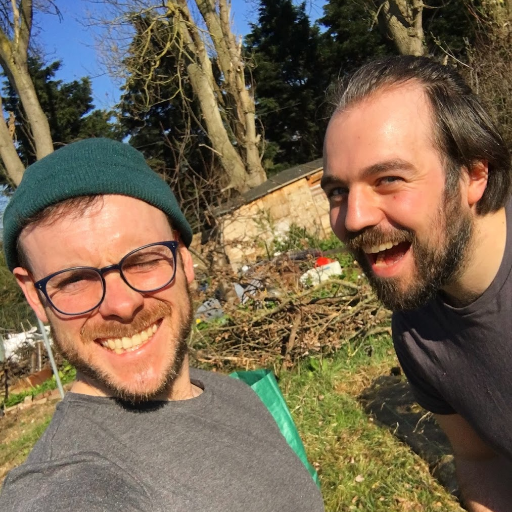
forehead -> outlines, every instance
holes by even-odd
[[[50,222],[44,222],[24,230],[19,239],[31,263],[35,265],[44,266],[44,272],[58,270],[67,266],[82,265],[100,266],[104,261],[115,262],[127,252],[145,244],[172,239],[172,230],[164,212],[138,199],[119,195],[104,195],[101,199],[87,206],[81,211],[63,212]]]
[[[435,148],[431,106],[422,86],[418,83],[410,82],[403,84],[387,87],[352,105],[345,110],[334,114],[327,129],[324,146],[324,172],[328,174],[368,167],[388,161],[402,160],[413,164],[426,152],[431,151],[438,152]]]

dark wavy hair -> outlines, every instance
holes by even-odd
[[[338,84],[331,95],[331,100],[334,105],[333,115],[344,110],[366,98],[378,90],[416,80],[423,86],[432,108],[434,129],[434,139],[440,150],[446,164],[446,189],[454,188],[458,182],[463,168],[470,169],[476,161],[487,161],[489,171],[487,187],[477,206],[477,213],[483,215],[497,210],[504,206],[510,194],[512,186],[510,153],[497,127],[476,96],[458,73],[452,68],[424,57],[404,56],[394,56],[373,61],[361,67],[349,79]]]

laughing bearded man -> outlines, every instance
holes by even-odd
[[[398,357],[420,404],[434,414],[453,446],[459,482],[466,505],[474,512],[504,512],[512,509],[512,316],[512,219],[510,154],[492,121],[464,81],[452,69],[425,58],[407,56],[383,59],[363,66],[339,89],[325,139],[323,187],[330,202],[330,220],[334,232],[354,254],[380,299],[393,311],[393,338]]]
[[[188,248],[193,234],[169,187],[146,164],[142,155],[130,146],[105,139],[90,139],[66,146],[29,167],[4,214],[4,248],[8,265],[38,318],[51,324],[54,342],[65,358],[77,367],[77,380],[58,407],[52,422],[23,465],[9,472],[0,495],[0,511],[71,511],[255,511],[323,511],[321,494],[304,466],[289,447],[269,412],[251,389],[239,381],[212,373],[189,368],[186,342],[191,326],[191,302],[188,287],[195,275]]]

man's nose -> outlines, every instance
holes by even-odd
[[[378,225],[382,220],[384,215],[377,195],[370,189],[370,187],[353,187],[348,194],[346,205],[345,220],[344,218],[345,229],[349,232],[358,232],[366,228]]]
[[[112,272],[105,276],[105,283],[106,287],[104,299],[100,305],[99,310],[100,314],[104,317],[114,317],[121,320],[131,320],[138,310],[142,307],[144,299],[143,295],[129,287],[118,272]]]

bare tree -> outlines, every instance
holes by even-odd
[[[217,53],[217,61],[225,80],[225,88],[228,93],[228,100],[235,112],[234,119],[236,140],[242,142],[242,146],[245,153],[245,161],[249,177],[248,186],[260,185],[266,178],[261,162],[259,151],[260,136],[256,133],[255,116],[255,101],[246,86],[244,71],[244,63],[241,53],[241,41],[237,42],[231,30],[231,25],[229,3],[225,0],[218,0],[218,7],[213,0],[197,0],[197,5],[206,23]]]
[[[32,29],[34,5],[32,0],[0,0],[0,65],[12,86],[18,94],[31,129],[33,142],[36,150],[36,157],[40,159],[53,151],[53,145],[48,121],[39,103],[34,86],[29,73],[28,64],[28,55],[30,39]],[[16,151],[12,134],[4,123],[0,122],[0,154],[9,178],[15,185],[19,184],[24,171],[24,167]],[[43,9],[53,5],[51,1],[41,3],[39,7]],[[2,108],[1,113],[5,116]]]
[[[467,61],[464,66],[459,67],[461,72],[476,93],[482,98],[491,114],[497,122],[501,129],[507,145],[512,148],[512,0],[497,1],[489,0],[477,4],[472,0],[467,0],[467,7],[478,26],[477,36],[473,45],[467,48]]]
[[[190,2],[183,0],[168,0],[158,3],[139,0],[104,0],[104,4],[110,6],[112,15],[109,20],[102,20],[110,35],[103,40],[108,42],[105,54],[118,60],[116,64],[130,62],[130,69],[117,68],[117,75],[125,73],[147,81],[148,107],[154,102],[169,101],[175,99],[150,96],[155,90],[154,84],[166,80],[189,81],[200,106],[201,118],[197,120],[203,125],[211,143],[211,149],[217,157],[225,174],[224,189],[232,188],[241,192],[258,185],[267,179],[261,161],[259,148],[260,140],[256,127],[254,98],[245,82],[241,45],[231,31],[230,0],[197,0]],[[137,46],[123,47],[119,29],[128,26],[142,16],[151,20]],[[166,52],[172,52],[177,60],[175,77],[157,77],[158,61],[165,56]],[[150,51],[153,38],[160,39],[159,54]],[[162,44],[161,28],[167,29],[165,43]],[[125,57],[128,47],[131,53],[129,60]],[[150,58],[153,65],[146,66]],[[214,69],[218,69],[217,78]]]
[[[424,4],[422,0],[373,0],[373,5],[381,30],[392,38],[400,54],[405,55],[410,55],[421,56],[425,54],[425,38],[423,28],[423,12]]]
[[[474,19],[481,27],[481,32],[486,33],[494,39],[506,40],[512,33],[512,0],[484,0],[478,3],[474,0],[467,0],[467,6]]]

